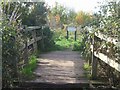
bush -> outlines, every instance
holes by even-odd
[[[49,27],[46,27],[39,32],[42,37],[42,32],[43,34],[44,39],[43,39],[39,42],[38,43],[38,49],[43,52],[50,51],[51,51],[52,48],[55,44],[53,38],[53,33],[50,29]]]
[[[76,51],[80,51],[80,42],[79,41],[75,41],[73,44],[73,50]]]

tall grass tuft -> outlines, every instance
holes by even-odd
[[[36,56],[32,55],[32,57],[31,55],[28,63],[21,71],[21,72],[24,78],[25,77],[29,78],[33,77],[33,70],[36,68],[37,64],[37,60]]]

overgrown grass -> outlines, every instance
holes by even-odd
[[[65,48],[69,48],[71,45],[70,40],[69,42],[66,38],[62,37],[59,37],[59,39],[55,41],[55,44]]]
[[[87,63],[84,63],[83,69],[86,71],[84,73],[86,77],[90,79],[91,77],[91,72],[90,74],[91,70],[91,66]]]
[[[32,55],[29,60],[28,65],[25,66],[21,71],[22,76],[28,79],[32,78],[33,76],[33,70],[36,68],[37,64],[37,60],[36,56]]]
[[[69,35],[69,39],[66,39],[66,31],[64,30],[58,30],[57,32],[57,29],[54,33],[54,34],[53,38],[55,43],[54,50],[64,50],[70,48],[75,51],[80,51],[80,43],[81,37],[77,39],[77,41],[74,40],[74,32],[70,32]]]

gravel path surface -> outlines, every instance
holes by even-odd
[[[36,76],[35,80],[32,81],[36,82],[46,82],[59,84],[64,83],[80,83],[87,82],[89,81],[85,78],[84,73],[83,66],[84,60],[82,60],[81,56],[80,58],[80,53],[76,51],[67,50],[63,51],[55,51],[43,54],[40,55],[40,58],[38,58],[38,66],[36,70],[35,69],[34,73]]]

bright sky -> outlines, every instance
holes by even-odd
[[[98,2],[101,2],[105,0],[44,0],[49,4],[47,5],[54,6],[55,4],[55,2],[57,2],[61,4],[67,6],[65,7],[73,8],[76,12],[81,10],[87,12],[95,12],[99,9],[95,9],[95,7],[99,5]]]

